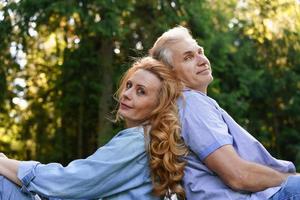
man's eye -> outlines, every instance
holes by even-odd
[[[185,61],[193,59],[193,56],[191,55],[187,56],[184,58]]]
[[[144,89],[140,88],[138,89],[137,90],[137,94],[140,95],[144,95],[145,93]]]
[[[204,49],[200,48],[202,49],[199,49],[199,54],[204,54]]]

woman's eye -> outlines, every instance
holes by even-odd
[[[140,95],[144,95],[145,93],[144,89],[140,88],[138,89],[137,90],[137,94]]]
[[[131,82],[127,82],[126,85],[126,89],[128,89],[132,87],[132,83]]]

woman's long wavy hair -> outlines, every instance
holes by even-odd
[[[116,94],[119,100],[128,79],[139,69],[145,70],[157,76],[161,82],[161,88],[157,97],[157,104],[156,109],[152,111],[147,120],[148,124],[150,124],[149,137],[149,142],[147,142],[150,164],[152,183],[153,181],[153,191],[156,196],[169,196],[175,192],[180,198],[185,198],[185,193],[181,184],[184,173],[185,162],[182,157],[187,154],[187,149],[180,135],[180,125],[176,100],[181,94],[183,86],[170,69],[162,63],[150,57],[146,57],[136,61],[130,69],[129,69],[121,80],[119,89]],[[117,119],[121,117],[117,114]]]

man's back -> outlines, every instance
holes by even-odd
[[[216,200],[220,199],[267,199],[280,189],[280,187],[275,187],[259,192],[254,193],[236,192],[227,186],[216,174],[206,167],[202,160],[219,148],[225,145],[232,145],[241,158],[246,160],[265,165],[282,172],[295,172],[295,166],[290,162],[277,160],[271,156],[261,144],[245,130],[241,127],[212,99],[205,94],[194,90],[186,89],[184,92],[184,98],[179,100],[178,103],[182,128],[182,135],[191,152],[187,157],[188,163],[185,170],[184,185],[188,199],[212,199]]]

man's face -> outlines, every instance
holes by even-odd
[[[196,41],[191,38],[188,38],[178,42],[170,45],[170,49],[172,52],[172,57],[174,70],[178,78],[182,80],[185,85],[190,88],[196,90],[206,93],[209,83],[213,80],[211,68],[210,63],[206,56],[205,57],[203,48],[198,45]]]

